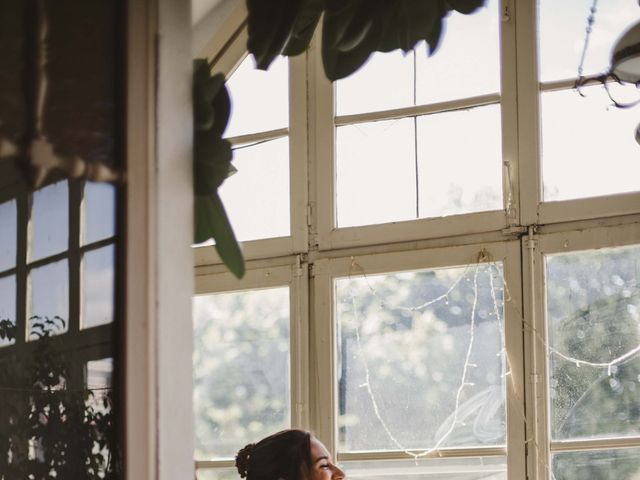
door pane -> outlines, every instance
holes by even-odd
[[[15,200],[11,200],[0,205],[0,272],[15,267],[16,263],[17,229],[17,205]]]
[[[83,227],[82,244],[84,245],[108,238],[115,235],[116,195],[116,187],[111,184],[87,182],[84,187],[83,210]]]
[[[35,340],[44,335],[56,335],[68,331],[69,313],[69,288],[68,284],[69,276],[67,259],[32,269],[29,275],[29,302],[28,306],[29,326],[29,340]]]
[[[484,265],[476,267],[456,267],[369,276],[336,280],[338,330],[339,444],[341,451],[421,449],[504,445],[505,439],[505,385],[506,363],[503,350],[503,283],[501,265]]]
[[[289,426],[291,417],[290,392],[289,291],[287,287],[197,296],[193,299],[194,330],[194,372],[195,458],[201,460],[208,459],[233,458],[241,447]]]
[[[546,256],[547,310],[549,333],[549,380],[551,400],[551,424],[552,438],[558,440],[615,436],[640,435],[640,356],[637,351],[640,344],[640,246],[598,250]],[[635,349],[635,355],[624,356]]]
[[[0,347],[10,345],[15,343],[15,337],[17,333],[15,330],[16,320],[16,278],[14,274],[10,276],[0,277]]]
[[[83,257],[82,268],[82,317],[81,326],[84,329],[113,322],[114,316],[114,290],[115,248],[112,244],[105,247],[85,253]]]
[[[62,181],[43,188],[33,193],[31,211],[31,239],[30,260],[34,261],[67,250],[69,241],[69,220],[68,185],[66,181]]]
[[[354,480],[374,479],[395,480],[507,480],[507,464],[505,456],[491,457],[433,458],[426,459],[422,458],[415,461],[413,459],[401,460],[367,461],[361,462],[349,461],[341,465],[347,474],[347,478]]]

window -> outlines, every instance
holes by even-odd
[[[7,441],[0,444],[3,450],[0,475],[19,476],[41,467],[28,462],[57,462],[56,458],[69,454],[68,436],[72,434],[77,442],[88,448],[71,462],[51,467],[53,475],[66,475],[69,469],[86,468],[100,477],[113,471],[113,450],[115,438],[111,393],[116,334],[114,324],[116,317],[116,188],[110,185],[61,180],[30,193],[23,189],[14,170],[2,178],[7,182],[2,191],[8,198],[0,200],[0,359],[0,430]],[[40,415],[34,425],[30,407]]]
[[[590,88],[583,99],[573,89],[590,1],[561,5],[545,0],[495,1],[470,17],[451,15],[441,51],[428,58],[424,45],[411,54],[375,54],[358,73],[333,85],[323,77],[318,43],[300,58],[279,60],[268,73],[253,73],[243,51],[247,33],[241,32],[222,57],[220,65],[237,65],[227,72],[233,100],[242,97],[230,127],[238,174],[254,175],[257,181],[226,200],[232,213],[257,233],[243,237],[248,270],[244,280],[231,278],[209,247],[196,247],[194,315],[194,391],[197,478],[235,478],[233,456],[240,447],[286,425],[311,429],[326,443],[351,478],[537,479],[630,478],[640,473],[640,396],[640,295],[640,185],[632,113],[603,107],[598,88]],[[638,9],[630,0],[601,4],[584,73],[605,69],[609,45]],[[262,88],[270,90],[268,108],[251,96]],[[280,184],[267,172],[279,168]],[[260,228],[266,218],[276,234]],[[250,205],[253,198],[265,200],[259,207]]]

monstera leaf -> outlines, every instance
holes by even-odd
[[[227,216],[226,212],[218,194],[218,189],[227,177],[236,171],[231,164],[232,152],[230,143],[221,137],[228,123],[230,112],[230,101],[222,73],[211,76],[208,62],[204,59],[196,59],[194,63],[193,98],[194,138],[193,166],[194,186],[194,211],[195,215],[194,242],[198,244],[213,238],[218,253],[231,272],[239,278],[243,277],[245,269],[243,257]]]
[[[254,56],[258,68],[266,70],[274,59],[281,54],[292,56],[300,54],[307,49],[320,18],[324,12],[323,23],[322,57],[326,77],[333,81],[349,76],[362,66],[374,51],[387,52],[398,49],[408,52],[423,40],[428,43],[430,56],[437,50],[444,29],[442,24],[451,10],[469,15],[485,4],[486,0],[275,0],[268,2],[261,0],[247,0],[249,32],[248,49]]]

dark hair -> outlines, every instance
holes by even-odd
[[[240,476],[249,480],[302,480],[304,472],[310,471],[311,465],[311,447],[310,442],[311,434],[305,431],[293,429],[289,429],[274,434],[263,439],[255,444],[248,444],[237,453],[235,463]]]

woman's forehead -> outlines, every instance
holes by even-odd
[[[322,457],[330,457],[329,453],[325,446],[319,440],[312,436],[310,444],[311,450],[311,456],[313,461]]]

